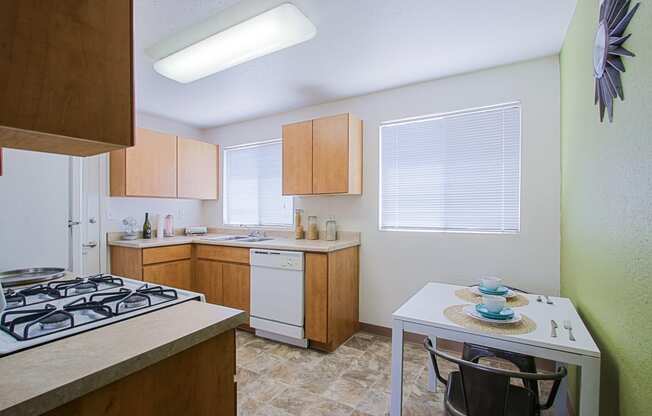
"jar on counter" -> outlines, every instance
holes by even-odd
[[[308,226],[307,239],[310,240],[318,240],[319,238],[319,234],[317,218],[316,216],[309,216],[308,219]]]
[[[329,241],[333,241],[337,240],[337,226],[334,217],[330,217],[326,222],[326,235],[325,240]]]

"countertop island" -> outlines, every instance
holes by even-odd
[[[101,414],[105,415],[134,414],[235,414],[235,328],[247,321],[247,314],[243,311],[196,301],[189,301],[111,325],[96,329],[0,358],[0,415],[30,415]]]

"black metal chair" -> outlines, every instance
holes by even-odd
[[[483,358],[498,358],[509,362],[515,365],[521,372],[532,373],[537,373],[537,367],[534,357],[527,355],[498,349],[469,343],[464,343],[462,357],[463,360],[472,362],[477,364]],[[536,402],[539,402],[539,384],[537,380],[527,379],[522,379],[523,385],[533,392]]]
[[[520,372],[500,369],[487,366],[451,356],[436,349],[429,338],[425,338],[424,343],[430,355],[437,379],[446,385],[446,396],[444,402],[447,413],[451,416],[538,416],[541,411],[552,407],[561,381],[567,374],[566,368],[562,367],[554,374],[543,374],[528,372]],[[544,404],[540,403],[532,390],[526,386],[522,387],[509,383],[513,378],[536,381],[550,380],[554,381],[549,397]],[[447,380],[441,376],[437,362],[437,356],[460,366],[458,371],[452,371]]]
[[[465,343],[464,345],[462,358],[467,361],[478,363],[481,358],[499,358],[510,362],[517,366],[521,372],[536,373],[537,369],[535,358],[528,355],[511,352],[489,347]],[[523,380],[524,385],[530,389],[534,393],[536,401],[539,402],[539,386],[537,380]],[[526,291],[515,287],[504,286],[513,291],[525,294],[530,294]]]

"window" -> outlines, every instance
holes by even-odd
[[[384,230],[401,230],[512,233],[520,231],[520,168],[521,110],[519,104],[510,104],[381,124],[380,132],[380,228]]]
[[[272,226],[284,226],[291,225],[293,221],[293,197],[282,196],[282,145],[280,140],[266,142],[248,145],[225,148],[224,153],[224,223],[231,225]]]

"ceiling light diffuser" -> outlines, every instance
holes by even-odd
[[[242,63],[264,56],[309,40],[315,36],[317,31],[315,26],[300,10],[290,3],[286,3],[202,40],[157,61],[153,66],[157,73],[181,83],[189,83]]]

